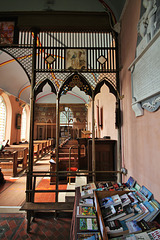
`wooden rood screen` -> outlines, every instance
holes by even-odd
[[[117,49],[116,45],[116,36],[114,32],[43,32],[39,32],[37,35],[35,68],[36,74],[36,85],[42,83],[46,79],[48,79],[55,84],[57,90],[69,75],[73,72],[79,71],[88,81],[91,86],[95,87],[99,81],[106,77],[108,78],[111,85],[115,88],[117,88],[116,74],[118,70],[116,54]],[[33,32],[24,31],[20,31],[18,37],[15,42],[19,43],[10,46],[6,45],[2,46],[3,50],[5,51],[15,58],[23,67],[31,82],[32,76],[32,53],[34,34]],[[104,75],[101,73],[108,73]]]
[[[42,206],[34,203],[34,198],[36,177],[47,174],[43,172],[39,173],[33,173],[33,155],[34,107],[36,94],[42,91],[43,86],[48,82],[51,87],[51,91],[58,95],[57,108],[56,106],[57,117],[59,113],[59,99],[61,95],[71,90],[75,86],[77,86],[87,94],[91,96],[93,101],[96,94],[97,94],[104,83],[109,87],[111,92],[118,98],[118,73],[117,50],[117,38],[115,32],[84,31],[74,32],[56,31],[58,32],[49,31],[33,32],[24,30],[16,34],[17,39],[14,39],[14,44],[0,46],[1,49],[11,55],[22,66],[26,73],[31,84],[31,115],[29,159],[29,169],[27,177],[26,201],[27,201],[23,209],[27,211],[28,215],[28,232],[30,229],[30,221],[32,213],[39,210],[69,210],[74,207],[63,203],[57,203],[58,199],[58,192],[63,191],[58,189],[58,180],[61,173],[58,167],[58,149],[57,151],[56,162],[56,172],[52,173],[56,178],[56,189],[51,191],[56,193],[56,203],[49,206],[44,203]],[[92,171],[87,171],[88,174],[95,176],[95,153],[93,150],[92,163]],[[56,120],[57,124],[56,135],[57,135],[56,144],[57,150],[59,141],[58,137],[59,133],[58,128],[58,116]],[[78,175],[83,172],[70,172],[63,171],[63,174]],[[93,148],[94,150],[94,129],[92,129]],[[94,126],[94,116],[92,122],[92,126]],[[113,171],[116,173],[122,173],[119,171]],[[63,190],[66,192],[75,190]]]

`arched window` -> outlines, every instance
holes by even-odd
[[[26,139],[26,129],[27,119],[27,115],[25,107],[24,107],[22,112],[21,127],[21,141],[27,140]]]
[[[65,106],[65,110],[60,113],[60,125],[67,126],[72,126],[73,124],[73,113],[70,108],[66,107]]]
[[[6,123],[6,106],[2,97],[0,95],[0,141],[1,143],[4,139],[5,141],[5,137]]]

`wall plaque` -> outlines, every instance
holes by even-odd
[[[160,44],[160,28],[159,24],[160,2],[159,0],[143,0],[141,8],[141,17],[138,24],[138,35],[136,53],[136,57],[132,64],[130,65],[129,70],[131,70],[132,82],[132,107],[134,111],[136,116],[140,116],[143,115],[143,110],[144,108],[151,112],[155,111],[159,108],[160,104]]]

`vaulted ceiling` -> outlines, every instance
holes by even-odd
[[[104,13],[109,10],[115,20],[115,23],[119,21],[122,12],[126,1],[124,0],[104,0],[106,1],[98,0],[80,0],[82,1],[74,0],[37,0],[33,1],[29,0],[24,2],[25,1],[17,0],[13,1],[9,0],[4,0],[1,4],[0,16],[2,17],[4,14],[13,13],[24,12],[31,12],[36,11],[53,12],[53,14],[58,11],[69,12],[74,12],[80,14],[85,12]],[[26,102],[29,103],[30,89],[29,84],[29,80],[26,74],[21,66],[10,56],[6,53],[0,50],[0,88],[9,93],[13,95],[17,98],[19,97]],[[71,92],[68,92],[68,94],[61,98],[61,102],[70,103],[88,103],[88,96],[83,92],[79,90],[76,86]],[[37,102],[42,103],[54,103],[56,100],[56,96],[52,93],[49,85],[46,85],[43,90],[44,91],[37,96]]]

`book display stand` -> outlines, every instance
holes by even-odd
[[[128,181],[125,183],[120,184],[111,182],[105,183],[104,182],[96,183],[95,188],[92,187],[93,191],[93,196],[91,193],[84,198],[82,192],[83,192],[81,187],[76,188],[75,200],[70,233],[70,239],[74,240],[85,239],[108,240],[113,238],[116,239],[137,239],[138,235],[144,239],[148,239],[150,233],[152,232],[152,235],[160,234],[160,204],[154,197],[152,192],[148,190],[144,185],[140,186],[135,180],[133,184],[133,180],[134,180],[131,176]],[[85,190],[87,187],[89,192],[89,186],[93,186],[93,182],[83,186]],[[84,208],[84,211],[81,211],[81,217],[80,214],[80,208]],[[96,214],[91,213],[93,212],[92,205]],[[155,239],[160,239],[160,238],[152,238]],[[88,201],[89,205],[86,205]]]
[[[117,194],[120,196],[121,196],[126,193],[129,193],[129,191],[94,191],[94,199],[95,207],[97,212],[97,216],[99,224],[99,226],[102,237],[103,240],[107,240],[109,239],[108,236],[106,228],[104,222],[102,215],[101,208],[100,210],[99,200],[104,199],[102,198],[113,196]]]

